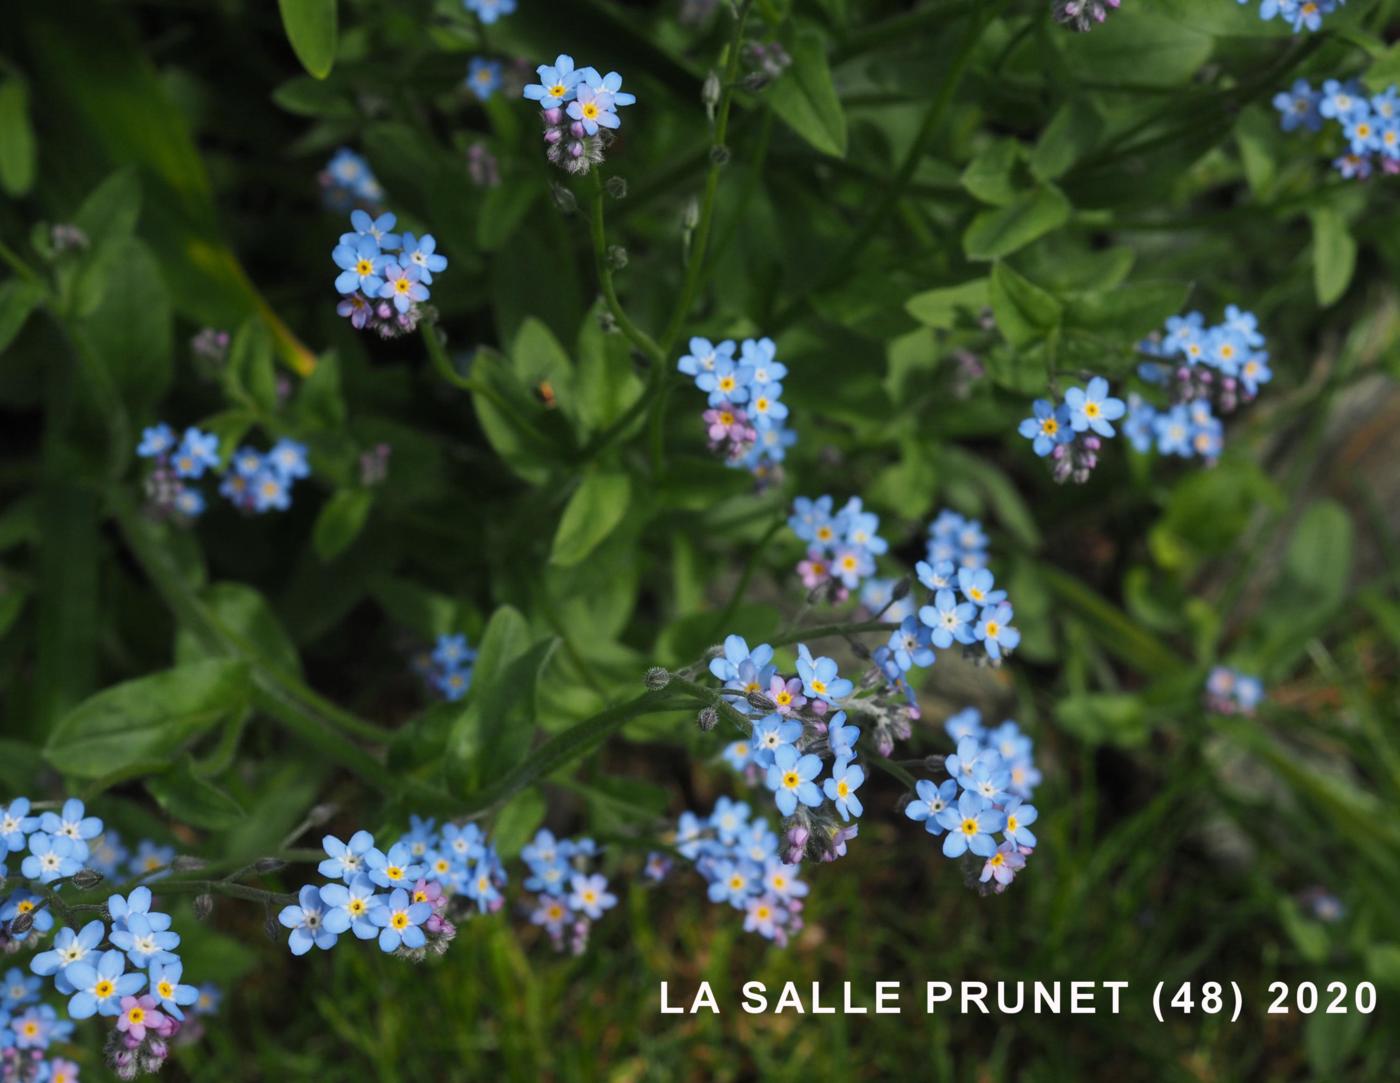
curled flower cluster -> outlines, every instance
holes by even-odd
[[[680,815],[673,842],[676,853],[693,864],[707,884],[707,896],[716,903],[725,903],[744,913],[744,928],[784,947],[802,927],[801,912],[810,887],[799,878],[799,869],[778,855],[782,840],[765,819],[751,815],[749,804],[721,797],[708,817],[687,810]],[[648,861],[649,876],[658,880],[666,875],[667,865],[657,854]]]
[[[337,150],[318,177],[324,203],[327,209],[342,213],[358,208],[374,209],[382,204],[385,193],[365,158],[348,148],[342,147]]]
[[[436,240],[430,233],[417,238],[413,233],[392,233],[398,219],[391,212],[374,217],[359,208],[351,213],[352,232],[343,233],[331,256],[341,271],[335,280],[335,289],[343,296],[336,309],[357,330],[369,328],[387,339],[414,331],[425,315],[421,305],[429,299],[433,275],[446,269],[448,260],[436,251]]]
[[[785,427],[789,409],[781,400],[787,367],[776,359],[776,346],[770,338],[748,339],[740,343],[728,340],[717,343],[698,337],[690,339],[690,352],[679,359],[678,370],[694,379],[696,387],[708,394],[708,408],[702,414],[711,449],[721,454],[728,465],[749,470],[761,478],[770,476],[785,459],[786,449],[796,442],[797,434]]]
[[[178,440],[169,424],[163,423],[144,429],[136,454],[155,463],[145,483],[151,513],[189,521],[203,514],[207,507],[203,493],[187,483],[220,469],[219,437],[190,426]],[[310,475],[306,445],[284,437],[264,454],[245,446],[233,455],[218,490],[240,511],[259,514],[290,508],[293,482]]]
[[[1345,0],[1261,0],[1259,7],[1259,18],[1267,22],[1276,18],[1288,23],[1296,33],[1304,29],[1315,31],[1320,28],[1323,16],[1332,14],[1345,4]],[[1242,5],[1250,0],[1237,0]]]
[[[432,651],[417,660],[417,668],[429,687],[446,700],[455,702],[463,698],[470,688],[477,652],[469,646],[466,636],[461,634],[444,634],[439,636]]]
[[[1255,397],[1261,387],[1272,379],[1266,343],[1254,314],[1229,305],[1223,323],[1207,328],[1199,311],[1168,319],[1165,332],[1155,334],[1139,345],[1140,351],[1154,359],[1139,366],[1138,375],[1148,384],[1167,389],[1171,402],[1162,410],[1133,394],[1124,433],[1136,450],[1145,452],[1155,447],[1160,454],[1215,460],[1223,448],[1223,425],[1217,414],[1228,414]]]
[[[563,951],[567,942],[571,954],[579,955],[586,949],[593,922],[618,903],[617,897],[608,890],[607,880],[602,874],[589,872],[589,864],[598,854],[596,843],[591,838],[557,839],[548,829],[540,829],[520,854],[529,871],[524,887],[537,894],[531,904],[531,922],[545,929],[556,950]]]
[[[1219,714],[1252,716],[1265,695],[1262,682],[1257,678],[1223,666],[1216,666],[1211,671],[1207,679],[1204,697],[1206,708]]]
[[[621,126],[616,109],[636,103],[635,95],[621,91],[622,77],[616,71],[601,75],[592,67],[576,68],[571,56],[561,53],[552,65],[540,65],[537,69],[539,82],[524,86],[523,97],[540,104],[548,160],[572,174],[583,174],[602,161],[612,132]]]
[[[1326,80],[1320,90],[1315,90],[1306,79],[1298,79],[1289,90],[1276,94],[1272,103],[1279,113],[1282,131],[1291,132],[1302,126],[1313,132],[1322,131],[1325,122],[1335,123],[1347,149],[1332,161],[1333,167],[1347,179],[1367,179],[1377,167],[1385,174],[1400,173],[1400,92],[1393,84],[1380,93],[1368,96],[1357,81]]]
[[[875,557],[888,551],[888,542],[878,534],[879,516],[865,510],[860,497],[851,497],[839,511],[833,512],[834,500],[829,494],[814,499],[796,497],[788,525],[795,535],[809,546],[806,555],[796,568],[803,584],[809,591],[825,591],[832,601],[841,601],[875,573]]]
[[[374,940],[382,952],[420,961],[429,954],[443,954],[456,934],[456,923],[474,912],[494,912],[503,905],[506,874],[499,858],[475,824],[447,824],[438,832],[435,820],[410,816],[410,831],[383,852],[368,831],[358,831],[346,842],[331,834],[321,840],[327,856],[317,870],[332,882],[321,885],[305,884],[298,893],[296,902],[283,908],[277,920],[290,931],[288,946],[295,956],[333,948],[342,934],[349,932],[358,940]]]
[[[1086,482],[1097,465],[1103,438],[1112,438],[1116,431],[1111,422],[1124,416],[1127,408],[1122,400],[1111,396],[1108,381],[1095,375],[1086,386],[1067,389],[1062,403],[1057,404],[1047,399],[1034,400],[1031,415],[1020,423],[1017,433],[1031,441],[1034,454],[1050,461],[1052,476],[1056,482]]]
[[[1011,719],[987,731],[976,708],[968,708],[948,718],[945,727],[957,750],[943,762],[948,778],[940,783],[927,779],[916,781],[915,796],[904,808],[907,818],[924,823],[926,831],[935,837],[943,836],[942,853],[953,860],[969,854],[984,861],[979,872],[972,861],[968,867],[984,890],[1003,892],[1021,870],[1038,842],[1030,827],[1038,817],[1037,809],[1027,803],[1041,777],[1033,762],[1032,742]],[[1000,845],[993,836],[1002,835]]]
[[[55,911],[65,919],[47,950],[38,951],[29,962],[34,978],[11,968],[0,988],[0,1079],[21,1081],[77,1080],[77,1067],[59,1058],[46,1059],[51,1044],[68,1040],[75,1022],[98,1016],[115,1021],[106,1044],[107,1062],[120,1079],[160,1070],[188,1015],[210,1007],[217,994],[182,983],[183,965],[175,950],[181,944],[169,914],[155,909],[151,888],[142,885],[85,909],[103,911],[103,916],[81,924],[67,922],[82,909],[57,902],[64,887],[92,888],[105,877],[101,867],[114,870],[128,859],[114,833],[105,833],[101,819],[88,815],[84,802],[70,797],[56,810],[38,811],[21,796],[0,809],[0,857],[23,852],[19,876],[44,892],[44,897],[22,886],[0,902],[0,945],[6,953],[37,949],[56,924]],[[67,1020],[60,1018],[54,1006],[39,1002],[43,978],[51,979],[55,992],[66,999]],[[0,881],[9,872],[0,862]],[[131,868],[144,873],[144,862]]]
[[[1056,22],[1070,30],[1077,32],[1086,32],[1105,21],[1109,13],[1119,8],[1121,0],[1052,0],[1052,14]]]

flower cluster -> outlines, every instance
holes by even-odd
[[[469,646],[466,636],[461,634],[444,634],[439,636],[432,651],[421,656],[416,663],[417,669],[430,688],[445,699],[454,702],[462,699],[469,691],[477,652]]]
[[[136,454],[155,463],[146,481],[146,492],[151,513],[189,521],[203,514],[207,507],[203,493],[187,483],[220,469],[219,437],[190,426],[178,440],[170,425],[163,423],[144,429]],[[218,491],[241,511],[258,514],[289,509],[294,481],[310,476],[306,445],[283,437],[264,454],[246,446],[233,454]]]
[[[324,203],[329,210],[344,213],[357,208],[372,209],[379,207],[384,199],[384,190],[364,157],[345,147],[337,150],[318,177]]]
[[[617,904],[617,897],[609,891],[606,878],[601,874],[591,872],[588,865],[599,853],[592,838],[558,839],[547,829],[540,829],[520,854],[530,873],[523,886],[537,895],[531,904],[531,922],[545,929],[557,951],[565,950],[566,936],[569,949],[576,956],[587,948],[592,923]]]
[[[1104,21],[1110,12],[1119,9],[1121,0],[1052,0],[1052,17],[1061,25],[1075,32],[1086,32]]]
[[[512,14],[516,10],[517,0],[463,0],[463,5],[466,10],[475,14],[483,24],[489,25],[493,24],[503,16]]]
[[[1206,708],[1219,714],[1252,716],[1265,696],[1262,682],[1257,678],[1223,666],[1215,666],[1207,677],[1205,692]]]
[[[456,934],[456,923],[474,912],[495,912],[503,905],[506,874],[498,856],[475,824],[445,824],[439,832],[434,820],[410,816],[410,831],[383,852],[368,831],[356,831],[347,842],[329,834],[321,840],[326,857],[317,870],[331,882],[321,885],[305,884],[294,902],[278,914],[278,921],[290,931],[288,946],[295,956],[333,948],[341,935],[349,932],[358,940],[374,940],[382,952],[419,961],[431,954],[443,954]]]
[[[1030,827],[1038,817],[1037,809],[1027,803],[1041,778],[1033,762],[1032,742],[1011,719],[987,731],[976,708],[968,708],[948,718],[945,727],[957,750],[943,761],[948,778],[940,783],[927,779],[917,780],[914,798],[904,807],[907,818],[924,824],[929,835],[943,836],[942,853],[957,860],[969,854],[984,860],[977,881],[999,894],[1010,884],[1036,846],[1036,838]],[[1000,845],[993,836],[1002,835]]]
[[[679,358],[678,371],[693,378],[696,386],[708,395],[708,407],[702,414],[711,449],[721,454],[728,465],[749,470],[760,478],[770,477],[784,460],[787,448],[797,441],[796,433],[785,426],[789,408],[781,401],[786,366],[776,360],[776,346],[771,338],[747,339],[740,344],[728,339],[717,343],[698,337],[690,339],[689,353]]]
[[[1302,127],[1317,133],[1329,121],[1336,125],[1347,149],[1333,160],[1333,167],[1347,179],[1366,179],[1377,167],[1385,174],[1400,173],[1400,91],[1393,84],[1380,93],[1368,96],[1357,81],[1326,80],[1320,90],[1315,90],[1306,79],[1298,79],[1289,91],[1277,93],[1273,100],[1283,131],[1290,132]]]
[[[861,498],[852,496],[839,511],[833,511],[834,503],[830,494],[815,499],[796,497],[788,524],[793,533],[808,546],[805,557],[797,564],[797,571],[807,590],[825,592],[832,601],[841,601],[875,573],[875,557],[888,551],[888,542],[878,534],[879,518],[873,512],[865,511]]]
[[[1017,433],[1032,442],[1032,449],[1037,456],[1049,459],[1053,479],[1060,484],[1072,480],[1077,483],[1085,483],[1097,465],[1103,438],[1112,438],[1116,431],[1111,422],[1124,416],[1127,408],[1122,400],[1111,396],[1108,381],[1095,375],[1086,386],[1067,389],[1062,403],[1057,404],[1047,399],[1034,400],[1031,415],[1020,423]]]
[[[601,75],[592,67],[576,68],[571,56],[561,53],[552,65],[540,65],[536,70],[540,82],[524,86],[523,97],[540,104],[548,160],[572,174],[583,174],[602,161],[612,132],[621,126],[616,109],[636,103],[635,95],[621,91],[622,77],[616,71]]]
[[[108,1063],[121,1080],[158,1070],[167,1058],[171,1041],[186,1023],[186,1007],[196,1011],[214,995],[182,983],[183,965],[175,950],[181,944],[169,914],[155,909],[151,888],[142,885],[87,910],[105,910],[104,917],[59,928],[47,950],[38,951],[29,962],[34,978],[11,968],[0,988],[0,1078],[39,1081],[77,1078],[76,1067],[62,1059],[45,1060],[51,1043],[67,1040],[77,1022],[97,1015],[115,1021],[106,1048]],[[45,892],[45,898],[22,886],[0,902],[0,945],[6,953],[37,948],[56,924],[55,911],[67,921],[80,910],[56,901],[65,886],[93,887],[103,879],[102,866],[114,870],[128,859],[114,833],[105,833],[101,819],[88,815],[83,801],[70,798],[55,810],[38,811],[22,796],[0,809],[0,859],[21,852],[20,877]],[[67,1019],[61,1019],[53,1006],[38,1002],[44,978],[51,979],[55,993],[66,999]],[[0,860],[0,881],[9,872]]]
[[[1124,433],[1137,451],[1145,452],[1155,447],[1160,454],[1215,460],[1223,449],[1223,425],[1218,415],[1231,413],[1243,402],[1251,401],[1272,377],[1266,343],[1254,314],[1229,304],[1223,323],[1207,328],[1202,313],[1194,312],[1168,319],[1165,332],[1156,333],[1138,346],[1150,359],[1139,366],[1138,374],[1147,384],[1166,389],[1171,402],[1161,409],[1132,394]]]
[[[398,219],[389,212],[375,217],[358,208],[350,214],[352,231],[342,234],[331,255],[340,272],[335,281],[335,289],[343,296],[336,309],[357,330],[369,328],[387,339],[414,331],[425,314],[421,307],[429,298],[434,275],[446,269],[448,260],[436,251],[436,241],[430,233],[417,237],[411,233],[392,233]]]
[[[934,566],[947,562],[956,568],[981,569],[987,565],[989,542],[982,523],[976,519],[970,519],[950,509],[942,509],[929,524],[926,562]]]
[[[693,864],[706,883],[708,898],[717,903],[725,903],[744,913],[744,928],[784,947],[802,927],[801,914],[809,886],[799,878],[799,869],[778,854],[783,842],[767,821],[751,814],[750,805],[721,796],[708,817],[687,810],[680,815],[672,843],[676,853]],[[665,876],[670,867],[666,859],[654,854],[648,861],[648,876],[655,880]]]
[[[1265,21],[1280,19],[1289,24],[1295,33],[1305,29],[1316,32],[1320,27],[1323,16],[1332,14],[1345,4],[1345,0],[1261,0],[1259,7],[1259,18]],[[1242,5],[1250,0],[1237,0]]]

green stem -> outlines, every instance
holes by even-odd
[[[653,363],[654,371],[660,371],[665,362],[665,354],[653,339],[637,326],[626,313],[618,298],[608,261],[604,217],[604,189],[600,173],[595,169],[589,172],[590,202],[590,231],[599,283],[606,303],[623,334]]]
[[[48,287],[41,275],[36,272],[29,264],[4,242],[0,239],[0,259],[11,267],[19,276],[32,284],[41,288],[47,298],[48,292]]]

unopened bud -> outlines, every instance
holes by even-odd
[[[70,879],[74,886],[80,890],[88,890],[95,887],[105,879],[104,875],[96,869],[84,867]]]
[[[214,906],[214,900],[212,895],[206,893],[195,896],[192,903],[194,917],[199,921],[206,921],[211,914]]]
[[[900,579],[895,585],[891,594],[891,600],[896,602],[908,596],[912,587],[912,580],[907,576]]]
[[[33,911],[18,914],[9,924],[9,931],[11,936],[17,939],[25,937],[33,927],[34,922]]]
[[[170,864],[171,869],[175,871],[192,871],[201,869],[206,866],[206,862],[201,858],[190,855],[179,855]]]
[[[332,802],[326,802],[314,806],[308,814],[307,819],[308,826],[321,826],[334,817],[339,811],[339,806]]]
[[[728,147],[717,144],[711,147],[709,157],[712,164],[718,166],[723,166],[728,164],[731,154]]]
[[[663,667],[652,667],[645,673],[644,683],[647,688],[653,690],[662,690],[671,682],[672,673]]]
[[[626,179],[621,176],[615,175],[608,178],[605,184],[605,189],[610,196],[615,199],[620,200],[626,197],[628,190],[628,185]]]
[[[561,212],[567,215],[575,213],[578,208],[577,199],[571,189],[556,183],[551,186],[551,194],[555,204]]]
[[[707,75],[702,85],[701,100],[704,105],[709,119],[713,121],[716,107],[720,99],[722,89],[720,79],[715,71],[711,70]]]
[[[751,692],[746,695],[746,700],[751,706],[760,711],[771,712],[776,709],[776,705],[770,698],[763,694],[758,692]]]
[[[256,873],[261,874],[269,874],[280,870],[285,867],[287,863],[280,859],[272,857],[266,857],[260,859],[254,863],[253,868]]]
[[[699,202],[692,197],[685,205],[682,214],[682,226],[687,231],[692,231],[698,226],[700,214]]]
[[[945,756],[941,755],[930,755],[925,758],[924,763],[925,768],[932,773],[937,774],[946,770],[945,765]]]
[[[707,732],[711,731],[718,725],[719,717],[718,712],[712,707],[706,707],[699,712],[697,718],[697,723],[702,732]]]
[[[280,928],[277,920],[270,907],[269,907],[266,913],[266,917],[264,927],[264,931],[269,940],[274,943],[278,942],[280,938]]]
[[[628,263],[628,253],[625,247],[618,245],[613,245],[608,247],[606,254],[609,267],[615,270],[620,270],[626,267]]]

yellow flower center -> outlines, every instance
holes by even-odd
[[[362,899],[356,898],[352,898],[347,906],[348,912],[353,916],[359,916],[363,914],[365,910],[365,903]]]
[[[1045,435],[1054,436],[1058,431],[1058,422],[1054,417],[1044,418],[1041,424],[1042,431]]]
[[[755,408],[761,412],[766,412],[769,407],[769,400],[764,397],[761,397],[755,401]]]
[[[412,284],[406,277],[401,277],[395,281],[395,289],[398,294],[406,294],[410,291]]]
[[[837,783],[837,793],[840,798],[846,798],[849,794],[849,787],[847,782],[843,779]]]
[[[996,638],[999,633],[999,623],[994,620],[989,620],[986,625],[986,633],[989,638]]]
[[[1011,832],[1016,832],[1018,825],[1018,820],[1016,816],[1012,815],[1007,817],[1007,830]]]
[[[590,102],[583,105],[581,111],[584,119],[591,120],[596,120],[599,115],[599,109],[596,103]]]
[[[1005,861],[1004,855],[998,850],[989,860],[990,864],[995,867],[999,867],[1003,865]]]
[[[549,88],[550,95],[557,98],[561,98],[567,93],[567,89],[565,85],[561,83],[557,83]]]
[[[733,424],[734,420],[734,414],[728,411],[722,411],[719,416],[720,423],[726,427]]]
[[[139,1025],[143,1023],[145,1016],[145,1010],[139,1006],[133,1006],[128,1012],[127,1018],[132,1025]]]
[[[780,706],[786,706],[792,703],[792,695],[788,691],[784,690],[775,695],[775,703]]]
[[[972,836],[979,833],[978,821],[972,818],[968,818],[963,821],[961,825],[961,830],[965,835]]]
[[[392,880],[398,880],[403,878],[404,873],[401,867],[391,865],[386,867],[385,872],[386,877]]]
[[[816,693],[821,694],[825,693],[827,690],[827,686],[825,682],[819,679],[815,678],[811,680],[811,686]]]
[[[111,996],[114,991],[114,985],[110,980],[103,979],[96,983],[92,991],[94,996],[98,999],[105,999]]]
[[[360,259],[356,265],[356,273],[361,276],[367,276],[373,273],[373,266],[372,262],[366,259]]]
[[[157,990],[158,996],[162,999],[169,999],[173,998],[175,990],[173,985],[167,981],[161,981],[157,986]]]
[[[393,914],[391,920],[391,924],[394,929],[400,931],[404,929],[409,925],[409,920],[405,911],[398,911]]]
[[[1090,401],[1085,404],[1084,409],[1085,415],[1090,418],[1097,418],[1101,412],[1100,405],[1096,402]]]
[[[782,782],[784,787],[788,789],[794,789],[798,788],[801,782],[800,776],[796,772],[790,771],[783,775]]]

